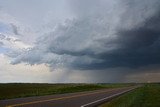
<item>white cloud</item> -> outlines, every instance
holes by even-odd
[[[51,72],[49,72],[49,68],[43,64],[39,65],[32,65],[34,66],[24,64],[20,64],[14,65],[10,64],[10,58],[3,54],[0,54],[0,76],[1,74],[0,82],[39,82],[37,83],[44,82],[51,82]]]
[[[15,35],[5,34],[0,33],[0,42],[3,43],[3,47],[6,48],[7,48],[13,51],[14,49],[15,51],[21,49],[26,49],[32,47],[29,45],[22,42],[24,41],[22,41],[14,36]]]
[[[36,31],[34,31],[33,32],[32,27],[29,26],[23,23],[22,23],[14,17],[11,15],[2,10],[0,10],[0,23],[6,26],[7,27],[6,32],[1,31],[0,33],[5,35],[7,36],[11,36],[15,38],[17,38],[24,42],[26,44],[33,45],[37,37]]]

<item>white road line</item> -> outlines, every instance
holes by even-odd
[[[109,99],[122,94],[130,91],[136,88],[138,87],[136,87],[131,89],[115,94],[114,94],[110,96],[97,100],[83,105],[80,107],[85,107],[95,103]]]

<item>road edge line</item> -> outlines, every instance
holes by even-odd
[[[117,93],[107,97],[94,101],[83,105],[80,107],[87,107],[88,106],[96,103],[102,101],[113,98],[115,97],[123,94],[135,89],[139,87],[136,87],[128,90],[122,91],[124,92]]]

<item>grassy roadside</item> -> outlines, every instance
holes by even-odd
[[[9,84],[0,84],[0,100],[5,99],[15,98],[24,97],[35,96],[39,96],[55,94],[70,93],[74,92],[78,92],[94,90],[106,88],[115,88],[129,86],[133,84],[38,84],[22,83],[11,83]]]
[[[98,107],[160,107],[160,84],[146,84],[146,85],[131,92],[123,95],[115,99],[114,99],[107,103],[100,106]]]

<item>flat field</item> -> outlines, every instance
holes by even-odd
[[[160,107],[160,84],[145,84],[144,86],[137,89],[131,92],[125,94],[112,100],[111,101],[100,106],[98,107]]]
[[[133,85],[135,84],[44,84],[28,83],[10,83],[8,84],[0,84],[0,100],[5,99],[18,98],[23,97],[36,96],[51,95],[56,94],[71,93],[75,92],[88,91],[100,89],[107,88],[115,88],[128,86]]]

